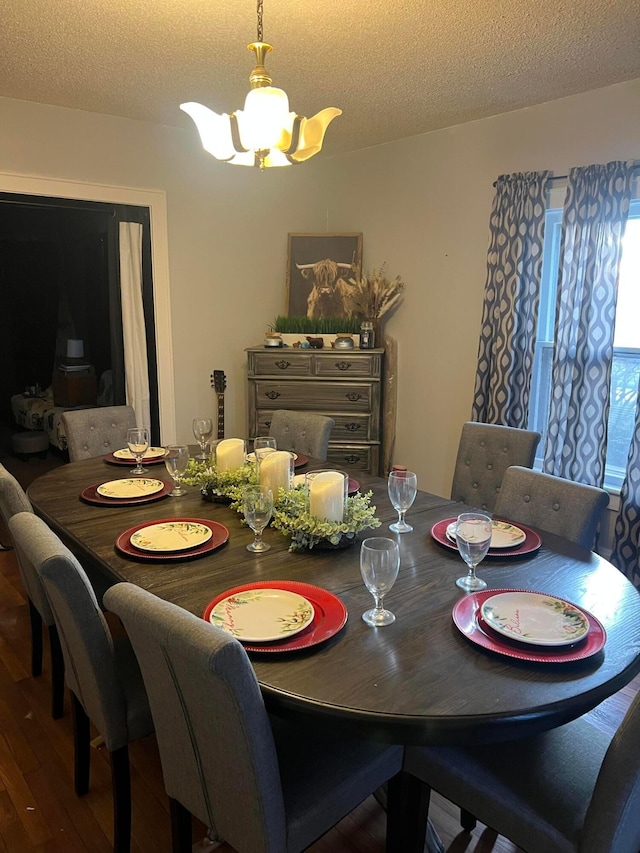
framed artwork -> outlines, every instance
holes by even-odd
[[[346,304],[346,282],[362,264],[362,233],[335,233],[307,234],[289,233],[288,238],[287,281],[287,316],[305,316],[311,319],[349,316]]]

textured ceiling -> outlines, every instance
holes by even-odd
[[[324,151],[334,153],[358,149],[640,77],[640,14],[637,0],[381,0],[264,0],[264,39],[275,47],[266,64],[276,86],[286,89],[292,110],[308,116],[327,106],[338,106],[344,113],[328,129]],[[194,129],[191,119],[178,109],[182,101],[196,100],[222,113],[242,107],[254,56],[245,47],[256,38],[256,4],[251,0],[0,0],[0,96],[27,100]]]

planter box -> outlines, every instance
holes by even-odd
[[[303,334],[281,333],[284,345],[291,346],[298,342],[303,343],[307,343],[307,335]],[[311,337],[322,337],[324,341],[324,349],[332,349],[332,344],[336,338],[336,334],[321,334],[316,335],[308,335]],[[359,348],[359,342],[360,336],[357,334],[353,334],[354,348]],[[349,352],[348,348],[340,351]]]

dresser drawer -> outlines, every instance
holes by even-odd
[[[311,385],[304,382],[267,380],[258,379],[250,383],[249,393],[252,398],[249,404],[259,411],[265,409],[289,409],[301,411],[356,413],[370,413],[379,409],[379,383],[357,383],[321,382]]]
[[[312,350],[296,350],[295,355],[287,356],[287,349],[274,348],[276,351],[267,351],[249,352],[248,365],[249,376],[285,375],[290,376],[312,376]]]
[[[334,351],[315,355],[312,360],[312,368],[314,375],[321,377],[339,377],[348,380],[355,378],[379,378],[381,367],[381,355],[370,353],[359,354]]]
[[[379,440],[379,426],[378,419],[369,414],[337,414],[333,412],[326,412],[330,416],[334,418],[335,425],[331,433],[331,440],[342,443],[355,443]]]
[[[335,444],[329,443],[327,463],[335,466],[338,468],[349,468],[377,473],[379,469],[379,445],[351,445]]]

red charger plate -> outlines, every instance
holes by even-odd
[[[119,536],[115,544],[117,550],[128,557],[144,561],[161,562],[187,560],[202,556],[211,552],[225,544],[229,537],[229,531],[225,526],[209,519],[176,517],[144,522],[128,529]],[[211,529],[212,537],[204,543],[194,548],[175,552],[160,552],[156,553],[141,551],[133,546],[130,541],[132,535],[139,530],[152,524],[159,524],[177,521],[184,521],[200,523]]]
[[[135,467],[136,463],[135,460],[122,459],[115,457],[113,453],[104,455],[103,460],[109,464]],[[156,456],[142,459],[142,466],[164,463],[165,455]]]
[[[531,590],[511,589],[488,589],[480,592],[467,594],[456,602],[451,614],[455,625],[470,641],[484,648],[502,655],[518,659],[542,663],[564,663],[578,661],[595,655],[603,648],[606,641],[606,631],[597,618],[583,608],[579,608],[589,620],[589,630],[585,638],[570,646],[543,647],[530,645],[517,640],[511,640],[492,630],[481,616],[481,606],[489,597],[506,592],[531,592]]]
[[[262,644],[250,643],[242,643],[246,651],[270,653],[284,652],[298,650],[314,646],[327,640],[339,632],[346,623],[348,615],[346,606],[337,596],[319,587],[302,582],[283,580],[281,581],[264,581],[248,583],[226,590],[215,597],[206,607],[203,614],[204,621],[209,621],[209,615],[218,602],[230,595],[256,588],[271,588],[294,592],[306,598],[313,604],[315,612],[312,622],[300,633],[285,639]]]
[[[518,523],[516,524],[526,535],[525,541],[517,547],[511,548],[490,549],[487,556],[497,558],[526,555],[537,551],[541,545],[541,538],[538,533],[522,524]],[[454,551],[458,552],[457,545],[447,537],[446,532],[448,525],[456,521],[456,517],[445,519],[434,524],[431,530],[432,537],[440,544]]]
[[[294,461],[294,468],[298,468],[302,467],[308,463],[308,456],[302,454],[296,453],[297,457]]]
[[[163,489],[151,495],[128,498],[113,498],[105,497],[97,493],[97,489],[103,483],[97,483],[87,487],[80,494],[81,499],[88,503],[99,505],[121,506],[142,504],[158,500],[167,496],[173,489],[173,483],[169,483],[162,481],[164,484]]]

